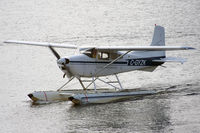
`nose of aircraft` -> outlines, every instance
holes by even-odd
[[[70,60],[67,58],[61,58],[57,60],[57,64],[59,68],[60,68],[62,72],[64,72],[63,78],[64,78],[66,74],[67,76],[68,77],[70,78],[72,76],[72,72],[71,74],[69,66],[66,65],[69,64]]]
[[[65,65],[69,63],[69,59],[65,58],[59,58],[61,59],[57,60],[57,64],[61,65]]]

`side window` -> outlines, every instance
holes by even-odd
[[[102,53],[102,57],[100,58],[105,59],[109,58],[109,57],[108,53]]]
[[[111,59],[115,59],[121,55],[117,53],[110,53],[110,57]]]
[[[100,52],[99,54],[98,52],[98,57],[99,59],[108,60],[109,58],[109,53],[105,52]]]

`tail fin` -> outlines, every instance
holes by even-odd
[[[151,46],[165,46],[165,32],[164,27],[160,26],[156,26],[155,24],[153,39],[152,40]],[[153,54],[156,54],[158,56],[165,56],[165,51],[157,51]]]
[[[164,27],[159,26],[155,26],[154,31],[154,33],[152,41],[151,46],[164,46],[165,44],[165,32]]]

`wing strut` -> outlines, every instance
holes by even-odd
[[[101,69],[97,71],[94,75],[96,78],[84,89],[88,89],[89,86],[99,78],[95,76],[97,75],[97,74],[101,72],[106,68],[118,60],[122,57],[129,53],[130,52],[132,51],[130,50],[125,53],[121,55],[106,65]]]

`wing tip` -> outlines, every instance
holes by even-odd
[[[9,40],[5,40],[5,41],[2,42],[4,43],[11,43],[13,41]]]
[[[190,47],[185,48],[188,50],[196,50],[196,48]]]

